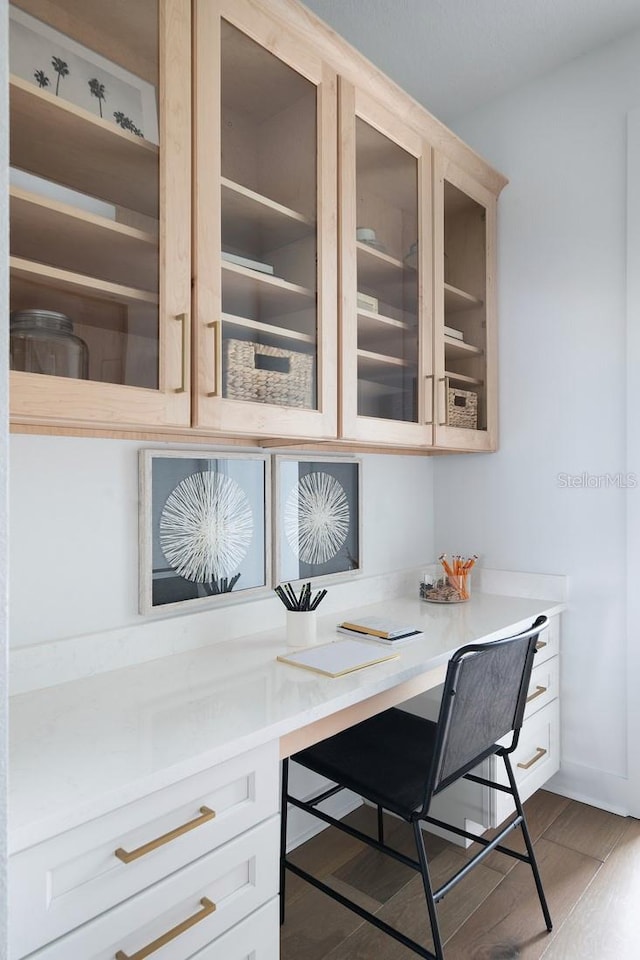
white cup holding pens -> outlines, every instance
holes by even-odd
[[[297,596],[290,584],[281,584],[274,589],[276,593],[286,607],[286,633],[288,647],[301,647],[312,646],[317,640],[317,623],[316,610],[319,604],[326,594],[327,590],[320,590],[312,597],[311,582],[303,584]]]

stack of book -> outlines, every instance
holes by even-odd
[[[423,638],[424,634],[419,630],[412,626],[374,617],[363,617],[353,621],[345,621],[337,625],[338,632],[354,637],[366,638],[390,645],[395,645],[406,641]]]

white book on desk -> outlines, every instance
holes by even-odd
[[[405,633],[390,637],[382,637],[366,633],[363,631],[350,629],[339,625],[336,629],[340,633],[355,638],[360,637],[364,637],[373,642],[383,644],[390,646],[395,646],[413,640],[424,639],[424,633],[416,629],[410,629]]]
[[[337,627],[338,631],[345,632],[352,636],[365,636],[372,639],[388,641],[414,637],[421,632],[412,625],[389,620],[384,618],[367,616],[343,621]]]
[[[374,645],[365,641],[355,639],[351,640],[340,640],[277,656],[277,660],[334,678],[339,677],[351,672],[382,662],[396,658],[399,654],[391,652],[383,652]]]

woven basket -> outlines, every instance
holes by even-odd
[[[448,425],[451,426],[472,429],[477,429],[477,410],[478,400],[477,393],[474,392],[448,387]]]
[[[229,398],[286,406],[313,408],[313,375],[314,359],[312,355],[262,345],[254,342],[227,338],[224,342],[223,388],[225,396]]]

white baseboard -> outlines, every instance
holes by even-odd
[[[326,829],[328,825],[301,810],[290,805],[287,820],[287,851],[289,852],[298,846]],[[322,810],[335,818],[340,819],[359,807],[363,802],[361,798],[350,792],[345,791],[332,797],[320,806]]]
[[[629,816],[628,789],[628,779],[579,764],[563,761],[561,770],[546,783],[543,789],[608,811],[623,816]]]

